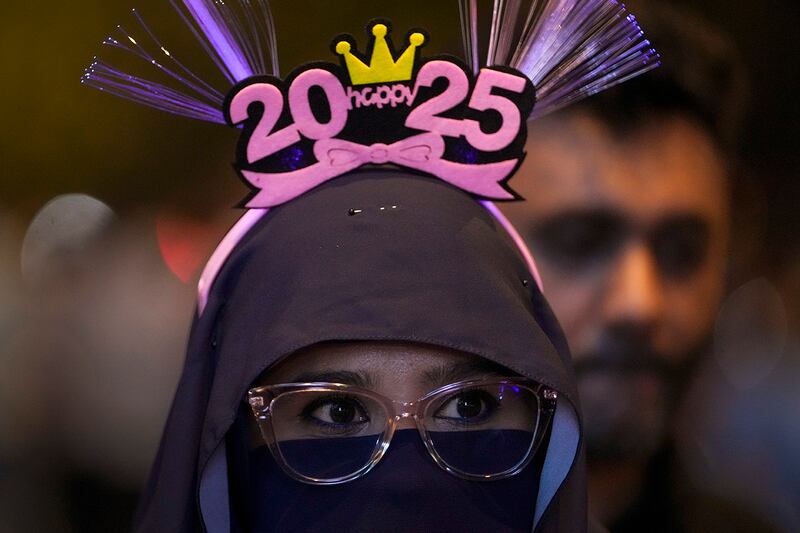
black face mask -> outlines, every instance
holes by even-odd
[[[532,529],[539,482],[547,439],[543,442],[530,464],[517,475],[501,480],[485,482],[464,480],[448,473],[434,463],[416,429],[397,430],[386,454],[376,467],[362,478],[341,485],[319,486],[301,483],[286,475],[275,461],[266,445],[248,451],[244,416],[239,416],[228,437],[232,518],[232,533],[306,532],[311,531],[385,532],[436,531],[441,533],[470,531],[519,532],[529,533]]]

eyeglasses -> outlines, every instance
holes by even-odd
[[[248,392],[248,402],[257,419],[261,434],[278,464],[288,475],[301,482],[319,485],[340,484],[354,480],[368,473],[385,455],[399,422],[405,418],[412,418],[429,453],[437,465],[453,475],[470,480],[496,480],[516,475],[530,462],[552,418],[557,399],[555,391],[531,380],[519,378],[497,378],[454,383],[435,389],[414,402],[397,402],[366,388],[338,383],[291,383],[254,388]]]

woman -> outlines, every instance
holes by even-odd
[[[238,243],[210,289],[206,306],[193,325],[185,368],[134,531],[186,532],[347,531],[586,531],[586,502],[579,413],[568,352],[560,330],[520,252],[491,214],[472,196],[441,181],[397,170],[371,169],[351,173],[270,211]]]
[[[566,342],[544,298],[530,254],[505,233],[506,224],[494,207],[474,198],[514,199],[506,183],[524,158],[525,123],[658,66],[658,58],[636,22],[616,0],[545,1],[513,6],[496,2],[491,24],[478,24],[478,2],[459,2],[466,61],[419,55],[428,33],[416,29],[392,42],[390,24],[384,18],[371,21],[363,54],[352,36],[338,36],[330,46],[340,63],[310,63],[279,82],[274,22],[267,0],[184,0],[173,4],[233,88],[219,92],[176,59],[134,11],[145,38],[136,39],[122,28],[104,43],[136,55],[172,85],[128,73],[95,58],[81,81],[88,85],[181,116],[238,127],[242,132],[235,167],[252,189],[247,212],[214,254],[204,276],[184,370],[136,525],[136,531],[208,532],[335,531],[586,531],[586,500],[579,413]],[[477,27],[492,27],[485,40]],[[488,41],[485,61],[477,52]],[[408,170],[387,170],[386,162]]]

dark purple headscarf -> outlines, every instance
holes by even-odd
[[[560,394],[542,467],[535,499],[534,532],[586,532],[586,490],[578,405],[570,359],[562,332],[514,244],[491,215],[469,195],[437,180],[396,170],[364,170],[336,180],[270,211],[240,242],[217,277],[204,312],[193,323],[184,370],[134,529],[138,532],[230,533],[229,470],[226,455],[226,435],[230,432],[247,389],[265,369],[299,349],[325,341],[403,341],[431,344],[476,354],[557,390]]]

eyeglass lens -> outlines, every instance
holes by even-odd
[[[533,443],[538,420],[538,398],[531,390],[508,384],[498,384],[487,386],[464,388],[455,394],[436,399],[428,405],[424,415],[425,426],[431,443],[443,461],[456,470],[473,475],[485,476],[503,473],[513,469],[526,459]]]
[[[527,458],[533,445],[539,414],[538,398],[530,389],[506,383],[466,386],[435,397],[428,404],[423,415],[423,424],[430,442],[438,455],[450,468],[472,475],[485,476],[503,473],[515,468]],[[381,402],[368,395],[353,391],[302,390],[281,394],[272,403],[272,424],[277,446],[285,462],[292,470],[305,477],[325,480],[349,476],[369,464],[389,424],[389,413]]]
[[[277,445],[286,464],[297,473],[307,477],[319,479],[333,479],[347,476],[359,470],[369,463],[373,453],[380,444],[388,423],[388,415],[384,406],[370,396],[354,393],[334,391],[313,391],[309,390],[286,393],[276,398],[272,404],[272,423]]]

